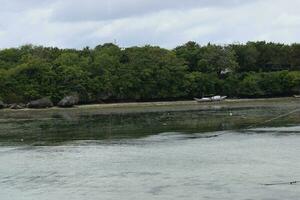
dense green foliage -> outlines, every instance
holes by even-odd
[[[189,42],[172,50],[152,46],[134,47],[123,49],[113,44],[107,44],[96,46],[93,50],[87,47],[81,50],[52,48],[28,45],[20,47],[0,50],[0,98],[8,103],[25,102],[43,97],[50,97],[56,104],[63,96],[73,93],[79,94],[82,103],[110,101],[134,101],[184,99],[209,95],[219,94],[231,97],[262,97],[287,96],[300,92],[300,44],[289,45],[261,42],[250,42],[246,44],[236,44],[224,46],[209,44],[203,47],[194,42]]]

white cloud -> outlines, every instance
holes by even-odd
[[[155,12],[159,12],[163,10],[184,10],[193,8],[198,7],[219,7],[234,6],[256,1],[256,0],[248,1],[250,0],[183,0],[131,0],[86,0],[85,1],[79,0],[63,0],[65,1],[60,1],[55,4],[55,11],[53,14],[53,19],[56,21],[88,21],[109,20],[130,17],[143,15],[148,14]]]
[[[1,6],[0,11],[0,48],[15,46],[30,43],[41,45],[75,48],[80,48],[86,46],[94,46],[98,44],[116,40],[122,46],[127,46],[151,44],[171,48],[188,41],[193,40],[203,44],[209,42],[218,43],[245,42],[249,40],[263,40],[288,43],[299,42],[300,26],[300,14],[297,10],[300,6],[300,2],[296,0],[266,0],[262,1],[220,0],[188,0],[184,1],[176,0],[112,0],[108,1],[98,0],[88,0],[84,1],[74,0],[48,0],[44,1],[32,0],[0,0]]]

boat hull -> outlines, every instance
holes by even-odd
[[[200,103],[203,102],[213,102],[222,101],[226,99],[228,97],[224,96],[216,96],[208,98],[204,98],[198,99],[200,98],[194,98],[194,100]]]

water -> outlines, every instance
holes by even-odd
[[[71,119],[56,117],[49,119],[27,120],[25,124],[21,124],[11,119],[3,120],[1,125],[2,135],[0,139],[0,199],[9,200],[50,200],[63,199],[82,200],[86,199],[123,200],[158,199],[162,200],[187,199],[220,199],[224,200],[241,199],[270,199],[274,200],[291,199],[300,199],[300,184],[284,184],[293,181],[300,181],[300,121],[299,112],[251,129],[246,129],[254,122],[265,120],[288,111],[280,108],[266,109],[247,109],[231,110],[232,116],[228,114],[228,110],[212,112],[203,120],[203,111],[187,112],[123,115],[119,116],[112,116],[104,123],[104,116],[94,116]],[[10,131],[14,138],[4,134],[4,130]],[[45,129],[45,133],[40,133],[41,129]],[[207,126],[202,130],[205,121]],[[57,132],[62,134],[59,138]],[[101,133],[101,137],[95,133]],[[23,129],[24,135],[20,133]]]
[[[286,134],[278,129],[264,129],[265,134],[259,134],[254,130],[249,133],[245,132],[241,133],[228,131],[218,137],[206,138],[196,134],[193,138],[179,133],[166,133],[141,139],[136,139],[106,142],[84,141],[71,142],[61,146],[41,147],[2,147],[0,154],[0,199],[22,199],[26,200],[45,199],[72,199],[76,200],[91,199],[182,199],[299,199],[300,189],[299,185],[286,185],[264,186],[263,184],[300,180],[300,159],[299,155],[300,149],[300,127],[284,128],[291,131]]]

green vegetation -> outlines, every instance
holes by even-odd
[[[300,44],[289,45],[261,42],[249,42],[245,44],[236,44],[224,46],[209,44],[203,47],[194,42],[189,42],[172,50],[152,46],[134,47],[123,49],[113,44],[107,44],[96,46],[93,50],[87,47],[81,50],[56,48],[26,45],[19,48],[13,48],[0,50],[0,99],[7,103],[15,103],[26,102],[48,96],[55,104],[66,95],[75,93],[79,95],[81,103],[94,103],[106,101],[141,101],[187,99],[208,95],[219,94],[231,97],[265,97],[288,96],[300,92]]]

